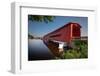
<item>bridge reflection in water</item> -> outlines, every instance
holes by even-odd
[[[44,43],[50,50],[55,57],[59,57],[60,59],[61,55],[62,57],[63,51],[60,51],[59,48],[59,43],[51,41],[45,42],[44,40]]]

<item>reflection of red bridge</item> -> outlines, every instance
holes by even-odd
[[[81,37],[81,28],[80,30],[81,26],[77,23],[69,22],[71,23],[66,24],[60,28],[50,33],[49,33],[43,37],[43,40],[46,42],[50,41],[54,41],[67,42],[69,45],[73,39],[80,39]]]

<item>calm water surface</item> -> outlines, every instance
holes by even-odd
[[[49,59],[54,59],[54,56],[44,43],[42,40],[30,39],[28,41],[28,59],[29,61],[34,60],[49,60],[47,59],[51,60]]]

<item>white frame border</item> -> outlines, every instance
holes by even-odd
[[[21,48],[21,26],[20,28],[21,23],[21,19],[20,15],[21,17],[20,11],[21,13],[21,8],[23,7],[36,8],[40,8],[53,9],[68,10],[72,10],[87,11],[91,11],[95,12],[96,15],[96,8],[92,7],[81,7],[71,6],[67,6],[67,8],[62,8],[64,7],[59,8],[51,6],[52,7],[45,7],[44,5],[40,6],[34,6],[34,4],[26,3],[19,3],[13,2],[11,5],[11,72],[14,73],[21,73],[22,72],[21,68],[22,64],[21,66],[21,61],[22,61],[20,57],[21,55],[21,50],[20,52]]]

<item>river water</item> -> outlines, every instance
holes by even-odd
[[[29,39],[28,42],[28,59],[29,61],[36,60],[47,60],[54,59],[54,56],[48,48],[44,43],[42,40],[36,39]]]

